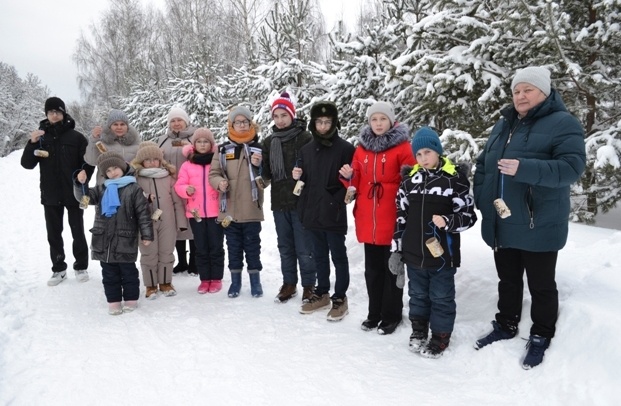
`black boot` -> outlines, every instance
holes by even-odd
[[[412,333],[410,336],[409,347],[410,351],[417,353],[423,349],[427,343],[429,326],[429,322],[426,320],[411,319],[412,329]]]
[[[193,240],[188,240],[190,250],[189,251],[189,255],[188,274],[189,274],[193,276],[197,276],[198,274],[195,261],[195,244]]]
[[[451,333],[436,333],[432,331],[432,335],[431,338],[425,347],[420,351],[420,355],[426,358],[439,358],[443,353],[448,346],[450,341]]]
[[[186,257],[186,252],[185,248],[186,240],[177,240],[175,246],[177,254],[178,263],[173,269],[173,274],[178,274],[184,272],[188,270],[188,265]]]

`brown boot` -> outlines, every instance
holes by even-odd
[[[297,290],[296,285],[286,284],[286,283],[281,286],[281,287],[278,294],[275,299],[276,304],[277,303],[284,303],[286,302],[293,297],[297,296]]]
[[[147,286],[146,289],[146,293],[145,297],[150,300],[153,300],[157,298],[158,287],[156,286]]]
[[[159,285],[159,289],[164,295],[168,297],[176,295],[176,291],[174,287],[171,283],[163,283]]]
[[[315,290],[315,287],[313,286],[304,286],[303,288],[302,303],[308,303],[313,295]]]

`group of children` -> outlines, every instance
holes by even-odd
[[[96,206],[95,224],[92,230],[92,258],[101,261],[103,284],[111,315],[135,310],[140,292],[136,263],[140,240],[140,266],[148,300],[157,297],[158,290],[167,297],[176,294],[172,280],[176,236],[188,223],[193,233],[200,282],[198,293],[214,293],[222,290],[225,234],[231,282],[227,296],[234,298],[240,294],[245,256],[252,297],[261,297],[261,223],[263,219],[263,189],[272,184],[272,202],[284,281],[275,301],[285,302],[297,294],[297,265],[299,261],[304,292],[300,312],[306,314],[330,307],[327,320],[341,320],[348,312],[349,266],[345,244],[347,229],[346,204],[352,202],[358,241],[364,244],[366,286],[369,298],[368,313],[361,329],[390,335],[402,322],[402,299],[407,267],[409,295],[409,318],[413,327],[409,349],[426,357],[439,357],[448,345],[455,320],[455,272],[460,263],[459,234],[477,222],[466,168],[457,167],[444,156],[438,133],[427,127],[420,128],[411,139],[409,127],[397,121],[391,103],[375,102],[367,111],[368,125],[361,130],[356,147],[339,137],[338,107],[329,101],[312,105],[307,133],[305,122],[295,117],[295,106],[285,92],[271,105],[275,126],[272,134],[261,144],[258,139],[258,128],[249,109],[235,106],[228,115],[228,141],[218,146],[210,129],[196,128],[188,145],[181,146],[185,160],[178,170],[166,161],[157,143],[143,141],[130,165],[116,152],[101,153],[96,164],[105,181],[91,189],[83,187],[89,180],[83,171],[76,176],[75,198]],[[330,256],[335,268],[334,294],[330,296]]]

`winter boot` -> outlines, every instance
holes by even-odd
[[[198,288],[198,293],[201,294],[205,294],[209,292],[210,286],[212,281],[210,280],[204,280],[203,282],[202,280]]]
[[[410,335],[409,348],[411,352],[419,353],[426,344],[428,337],[429,324],[427,320],[421,320],[411,319],[412,329],[412,334]]]
[[[283,283],[283,284],[279,290],[279,292],[275,299],[276,304],[277,303],[285,303],[290,299],[296,296],[297,294],[297,290],[296,285],[289,284],[285,283]]]
[[[361,323],[361,329],[364,331],[369,331],[376,330],[380,322],[381,321],[377,320],[368,318]]]
[[[385,335],[392,334],[402,322],[402,318],[398,320],[394,321],[381,321],[379,325],[377,330],[378,334],[383,335]]]
[[[157,298],[158,287],[156,286],[147,286],[146,288],[146,292],[145,297],[150,300],[153,300]]]
[[[493,329],[490,333],[476,341],[474,347],[477,351],[482,348],[497,341],[509,339],[513,338],[517,333],[517,326],[513,327],[509,325],[508,329],[504,328],[501,324],[494,320],[490,323],[492,323]]]
[[[177,292],[172,284],[173,283],[162,283],[160,284],[159,285],[159,289],[162,294],[167,297],[175,296]]]
[[[343,319],[348,313],[348,302],[347,297],[341,298],[334,297],[330,300],[332,300],[332,309],[328,312],[327,319],[329,321],[339,321]]]
[[[210,293],[215,293],[219,292],[222,288],[222,281],[220,280],[211,280],[208,291]]]
[[[184,240],[177,240],[175,246],[177,254],[178,263],[173,269],[173,274],[179,274],[188,270],[188,265],[186,255],[186,249],[185,251],[186,241]]]
[[[113,315],[121,315],[123,312],[121,305],[121,302],[110,302],[112,303],[108,303],[109,308],[108,309],[108,314]]]
[[[321,295],[313,294],[307,303],[303,303],[299,311],[302,314],[309,314],[319,310],[325,309],[331,306],[331,302],[329,294],[327,293]]]
[[[253,297],[258,298],[263,296],[263,292],[261,283],[260,278],[260,271],[256,270],[248,270],[251,287],[251,293]]]
[[[231,270],[231,283],[230,287],[228,291],[228,296],[231,298],[235,298],[239,296],[241,287],[241,270]]]
[[[450,341],[451,333],[434,333],[432,330],[432,335],[430,341],[420,350],[420,355],[426,358],[431,358],[435,359],[441,357],[443,353],[448,346]]]
[[[544,354],[550,343],[550,339],[541,336],[535,335],[531,335],[527,344],[526,347],[528,350],[523,362],[523,368],[526,370],[530,369],[542,363]]]
[[[128,313],[133,311],[136,310],[137,306],[137,300],[133,300],[129,301],[125,301],[124,305],[122,309],[124,313]]]

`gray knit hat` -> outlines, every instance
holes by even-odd
[[[118,121],[122,121],[123,122],[129,126],[129,121],[127,116],[123,111],[114,109],[110,111],[106,124],[106,128],[110,128],[113,123]]]
[[[127,171],[128,165],[120,154],[116,152],[110,151],[102,154],[98,157],[97,164],[98,171],[107,179],[106,173],[108,168],[115,166],[120,168],[124,173]]]
[[[390,122],[391,126],[393,126],[395,121],[395,114],[393,105],[391,103],[387,102],[380,101],[375,103],[368,108],[366,113],[368,122],[370,123],[371,116],[376,113],[381,113],[388,117]]]
[[[251,123],[253,119],[251,111],[246,107],[242,106],[237,106],[232,109],[231,110],[228,116],[229,121],[232,123],[234,120],[236,116],[241,115],[248,119]]]
[[[521,69],[517,71],[515,76],[512,81],[511,85],[511,89],[513,92],[518,83],[528,83],[538,88],[544,93],[546,97],[549,96],[551,89],[551,74],[548,69],[541,67],[526,67],[528,68]]]

